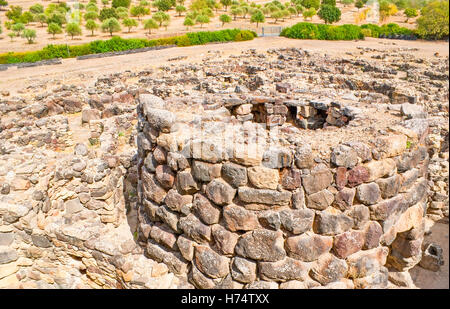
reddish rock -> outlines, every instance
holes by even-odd
[[[154,225],[151,230],[150,235],[150,237],[160,244],[162,244],[170,249],[175,250],[177,249],[176,243],[177,239],[175,235],[171,232],[171,230],[163,225]]]
[[[333,203],[333,206],[343,211],[350,209],[352,207],[354,199],[356,193],[356,189],[354,188],[344,188],[338,192],[335,196],[335,199]]]
[[[247,231],[254,230],[260,227],[257,216],[256,214],[242,207],[234,205],[230,205],[223,208],[223,216],[225,223],[226,227],[231,231]]]
[[[356,166],[347,172],[347,178],[348,184],[350,187],[354,187],[368,181],[369,177],[369,173],[365,167],[361,166]]]
[[[341,258],[345,258],[350,255],[362,249],[364,242],[364,236],[363,232],[359,231],[350,231],[337,235],[334,239],[333,250],[337,257]]]
[[[156,178],[161,185],[165,188],[168,189],[172,188],[174,182],[175,176],[169,166],[165,165],[158,165],[156,168]]]
[[[180,235],[177,240],[177,245],[179,249],[180,252],[185,259],[189,261],[192,261],[194,253],[194,247],[196,243],[185,236],[184,235]]]
[[[375,221],[370,221],[367,225],[364,231],[365,235],[365,241],[363,247],[364,250],[370,249],[378,247],[379,243],[380,243],[380,239],[383,233],[382,228],[379,223]]]
[[[166,152],[162,147],[158,146],[154,149],[153,154],[153,156],[156,161],[160,164],[164,164],[166,161]]]
[[[333,241],[332,237],[316,235],[314,234],[310,235],[304,234],[300,236],[289,237],[286,241],[286,245],[287,251],[289,256],[306,262],[310,262],[316,260],[322,255],[330,251],[332,247]]]
[[[283,188],[287,190],[294,190],[300,187],[301,185],[301,174],[299,170],[289,168],[284,170],[283,171],[281,175],[281,183]]]
[[[194,179],[190,171],[181,171],[183,172],[178,172],[176,177],[177,179],[177,183],[178,191],[183,194],[192,194],[198,191],[199,190],[199,186],[197,182]]]
[[[220,209],[216,206],[211,203],[206,197],[200,194],[195,194],[193,202],[193,210],[204,223],[209,225],[214,224],[219,222],[220,214]]]
[[[347,168],[343,167],[338,167],[336,171],[335,182],[338,189],[341,190],[347,185]]]
[[[320,169],[311,171],[311,174],[302,177],[302,183],[305,190],[307,194],[312,194],[320,191],[327,188],[332,183],[333,177],[330,171],[326,168]]]
[[[179,212],[181,211],[182,207],[188,204],[192,203],[193,197],[190,195],[182,195],[178,193],[176,189],[172,189],[170,190],[169,190],[164,200],[164,202],[171,210]]]
[[[228,255],[232,255],[234,252],[235,245],[236,245],[239,238],[239,234],[233,233],[224,228],[220,225],[218,224],[214,224],[211,229],[213,237],[218,248],[221,252],[223,254]]]
[[[323,285],[333,282],[338,281],[343,278],[347,276],[348,267],[345,261],[337,258],[331,254],[325,254],[320,257],[316,265],[312,268],[310,272],[310,276],[315,280],[319,282]]]
[[[164,200],[166,193],[166,191],[160,186],[156,180],[154,175],[147,172],[143,169],[141,176],[142,178],[142,186],[145,199],[146,198],[155,202],[159,204]]]

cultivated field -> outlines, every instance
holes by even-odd
[[[148,35],[142,24],[142,20],[149,19],[151,15],[142,17],[138,27],[134,28],[129,33],[127,28],[122,26],[122,31],[114,34],[126,38],[149,38],[149,39],[179,35],[192,31],[217,30],[229,28],[234,28],[249,29],[260,33],[262,27],[279,26],[285,27],[293,25],[304,20],[303,16],[285,19],[279,21],[275,24],[273,19],[267,17],[265,22],[260,24],[257,28],[255,23],[250,23],[250,17],[248,14],[245,19],[240,17],[222,27],[219,16],[225,13],[231,15],[229,7],[226,12],[222,9],[217,11],[209,24],[192,26],[189,30],[183,25],[185,13],[180,16],[172,9],[168,13],[171,17],[170,23],[166,30],[163,26],[156,30],[152,30],[152,34]],[[3,27],[3,32],[0,36],[0,53],[13,51],[14,52],[40,49],[49,44],[67,44],[71,45],[84,43],[99,39],[104,40],[110,38],[109,33],[103,33],[99,30],[95,31],[93,37],[90,31],[84,28],[84,21],[82,21],[82,35],[78,36],[73,39],[65,33],[56,35],[55,39],[51,34],[47,34],[47,26],[42,27],[39,22],[31,22],[26,28],[35,29],[37,33],[36,43],[28,44],[26,39],[22,38],[15,38],[12,42],[7,35],[9,31]],[[346,7],[339,3],[336,6],[341,9],[342,13],[341,20],[336,25],[351,23],[355,22],[355,15],[358,11],[353,4]],[[8,5],[19,5],[25,10],[37,3],[41,3],[45,7],[52,3],[58,3],[54,1],[10,0]],[[394,22],[398,24],[402,27],[414,28],[414,19],[410,19],[409,23],[405,23],[405,18],[401,10],[396,15],[389,18],[386,22]],[[316,14],[311,20],[315,23],[324,23]],[[5,15],[5,11],[0,11],[0,20],[3,24],[6,19]],[[271,1],[265,0],[255,0],[254,2],[258,4],[263,4]],[[186,0],[184,6],[188,9],[192,0]],[[89,0],[81,0],[80,3],[87,4]],[[157,8],[151,8],[151,14],[156,12]],[[100,10],[103,6],[99,0],[98,6]],[[132,4],[138,4],[139,0],[133,0]]]

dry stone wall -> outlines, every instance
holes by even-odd
[[[354,139],[332,145],[331,152],[319,158],[313,155],[314,139],[303,138],[291,143],[285,137],[296,136],[290,130],[319,127],[350,125],[365,113],[354,106],[330,102],[283,102],[275,98],[249,97],[245,100],[224,101],[225,108],[216,117],[197,115],[190,118],[158,97],[141,93],[138,108],[138,206],[140,226],[140,239],[150,257],[163,262],[175,273],[189,273],[191,282],[198,288],[215,288],[342,287],[347,288],[388,287],[388,271],[406,272],[420,261],[427,201],[429,156],[424,143],[429,129],[420,119],[398,120],[396,130],[376,137],[359,140]],[[276,123],[270,119],[273,114],[283,120]],[[324,114],[321,118],[315,117],[318,109]]]

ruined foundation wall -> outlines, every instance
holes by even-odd
[[[180,274],[188,273],[192,283],[199,288],[312,288],[322,286],[348,288],[387,287],[388,274],[407,271],[420,261],[426,210],[428,184],[426,179],[429,159],[425,142],[428,130],[426,123],[420,119],[400,120],[395,128],[387,128],[379,134],[358,140],[347,140],[331,146],[329,152],[314,153],[316,141],[312,138],[290,139],[284,135],[292,130],[282,124],[291,118],[302,130],[315,127],[298,125],[304,118],[305,108],[292,117],[292,106],[319,106],[333,123],[352,126],[352,119],[359,119],[356,109],[325,102],[286,102],[252,96],[238,102],[223,101],[223,109],[213,115],[196,115],[190,118],[171,107],[161,99],[152,95],[139,95],[138,106],[138,196],[139,240],[150,257],[167,265],[172,272]],[[273,136],[272,131],[250,121],[264,122],[269,120],[256,104],[265,104],[282,112],[279,135]],[[272,141],[251,149],[260,139]],[[229,131],[241,132],[238,138]]]

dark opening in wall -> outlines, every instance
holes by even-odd
[[[234,106],[231,110],[232,114],[238,119],[242,121],[250,120],[256,123],[263,123],[270,127],[281,125],[287,122],[299,128],[314,130],[323,128],[327,126],[334,126],[341,127],[347,124],[351,119],[343,114],[339,106],[319,106],[317,107],[312,104],[285,103],[281,104],[263,103],[252,104],[254,105],[247,104],[238,106]]]

